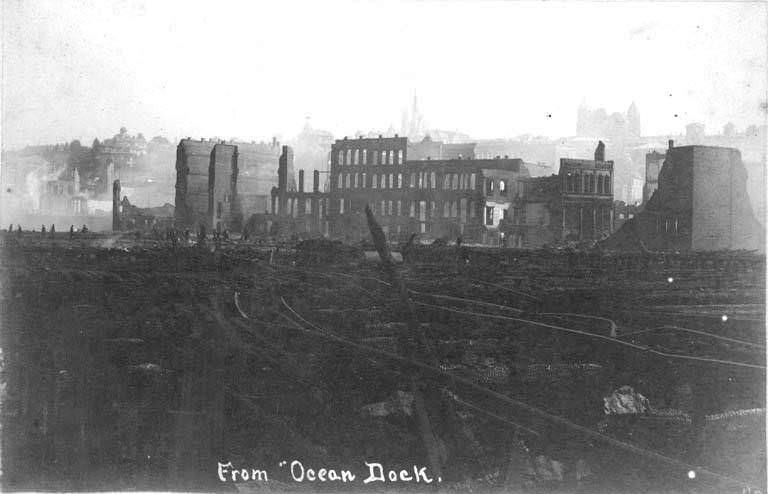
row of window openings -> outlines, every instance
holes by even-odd
[[[442,213],[444,218],[474,218],[476,214],[475,209],[475,203],[462,199],[459,201],[447,201],[443,202]],[[422,222],[428,218],[438,218],[438,203],[434,201],[429,201],[429,214],[427,214],[427,201],[405,201],[406,207],[409,205],[409,216],[416,219],[417,215]],[[403,201],[382,200],[371,203],[372,213],[382,216],[405,216],[406,209],[403,208]],[[339,213],[344,214],[355,209],[352,205],[352,200],[341,198],[339,201]]]
[[[447,218],[452,217],[466,219],[468,214],[469,218],[475,218],[475,204],[471,201],[467,203],[466,198],[459,201],[444,201],[442,217]],[[402,201],[382,200],[371,204],[373,213],[383,216],[403,216]],[[418,215],[420,221],[425,221],[427,217],[426,211],[427,201],[410,201],[410,217],[414,218]],[[488,205],[485,209],[485,225],[495,225],[496,208]],[[339,211],[342,215],[349,210],[351,201],[341,198],[339,204]],[[434,200],[429,202],[430,218],[437,218],[437,204]],[[524,212],[520,210],[514,212],[519,221],[525,222]],[[502,209],[503,219],[508,219],[508,209]]]
[[[387,164],[391,165],[404,163],[404,154],[403,150],[398,150],[396,155],[394,150],[384,151],[373,151],[369,154],[367,149],[357,149],[353,150],[349,149],[345,151],[343,150],[338,150],[338,165],[354,165],[367,164],[376,165],[380,164],[384,165]]]
[[[474,190],[476,186],[476,176],[474,173],[469,175],[463,174],[448,174],[443,177],[443,190]],[[371,174],[370,188],[380,188],[384,189],[389,188],[403,188],[403,174],[383,174],[381,175]],[[337,177],[337,189],[348,188],[365,188],[367,185],[367,173],[339,174]],[[435,172],[428,173],[424,172],[419,174],[413,173],[410,176],[410,188],[430,189],[435,189],[437,185],[437,178]],[[500,188],[504,190],[505,186]]]
[[[289,199],[286,205],[287,212],[288,216],[297,217],[299,212],[298,207],[299,198],[292,198],[294,199]],[[304,214],[312,214],[312,200],[308,197],[305,201]],[[322,211],[325,205],[324,205],[322,199],[319,203],[319,211],[321,212],[320,217],[323,218]],[[275,214],[279,214],[279,203],[275,203]]]
[[[573,174],[567,173],[565,179],[566,192],[589,193],[607,194],[611,193],[611,181],[610,176],[604,175],[597,175],[597,180],[593,174],[587,174],[583,175],[579,174]]]
[[[665,219],[657,218],[656,223],[656,232],[659,233],[670,233],[676,236],[679,234],[679,221],[677,218],[671,219]]]

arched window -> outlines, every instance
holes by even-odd
[[[432,188],[436,188],[436,174],[435,172],[431,172],[430,179],[430,187]]]
[[[338,177],[337,184],[337,188],[340,189],[343,187],[343,179],[342,174],[339,174]]]
[[[387,152],[383,150],[382,152],[381,150],[381,159],[380,164],[384,165],[385,163],[386,165],[387,156]]]
[[[597,178],[597,192],[598,194],[602,194],[603,192],[603,177],[602,175],[598,175]]]
[[[398,174],[397,184],[397,188],[400,189],[403,187],[403,176],[401,172],[400,174]]]
[[[392,216],[393,214],[393,202],[394,201],[390,200],[388,202],[388,207],[387,211],[389,216]]]
[[[443,204],[443,217],[449,217],[450,213],[450,203],[447,201],[446,200]]]
[[[416,184],[416,175],[415,173],[411,173],[410,178],[410,188],[415,188]]]
[[[458,215],[458,202],[453,200],[451,208],[452,209],[451,214],[452,217],[457,217]]]
[[[347,189],[351,188],[351,174],[346,174],[345,186]]]
[[[609,176],[605,176],[604,189],[604,193],[607,194],[612,194],[611,183],[611,177]]]
[[[386,174],[382,174],[380,184],[381,188],[387,188],[391,185],[389,183],[388,185],[387,178],[388,177]]]
[[[340,165],[344,165],[344,152],[345,151],[341,150],[339,151],[338,152],[338,164]]]
[[[506,191],[506,182],[505,180],[501,180],[499,183],[499,190],[500,194],[504,194]]]
[[[398,151],[398,163],[399,165],[403,165],[404,163],[404,154],[402,149]]]
[[[595,193],[596,191],[595,177],[594,174],[590,174],[589,177],[589,192],[591,193]]]
[[[347,150],[346,155],[346,163],[347,165],[351,165],[352,163],[352,152],[351,150]]]
[[[394,163],[394,152],[395,151],[391,150],[389,152],[389,159],[388,164],[393,165]]]
[[[474,204],[471,200],[468,205],[469,216],[470,218],[474,218],[475,216],[475,209]]]
[[[382,216],[386,215],[386,201],[382,199],[380,205],[381,203],[380,213]]]
[[[378,176],[377,174],[373,174],[372,177],[372,188],[376,189],[378,186]]]
[[[353,186],[354,188],[358,188],[359,186],[359,173],[355,173],[353,182]]]
[[[363,149],[362,152],[362,164],[368,164],[368,162],[367,149]]]
[[[476,185],[476,176],[473,172],[470,176],[470,189],[473,190],[475,189]]]
[[[376,151],[372,151],[372,163],[373,165],[377,165],[378,163],[378,152]]]
[[[488,189],[490,194],[492,194],[494,191],[494,183],[493,179],[489,179]]]
[[[444,175],[443,186],[443,190],[448,190],[450,187],[450,176],[447,174]]]
[[[365,188],[367,186],[366,183],[366,173],[362,173],[360,186],[361,188]]]
[[[354,154],[354,158],[353,163],[354,165],[358,165],[359,163],[359,149],[355,149]]]

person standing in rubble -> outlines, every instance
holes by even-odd
[[[223,234],[223,240],[228,241],[229,239],[229,233],[227,228],[225,228]]]
[[[13,224],[10,224],[8,229],[8,233],[12,233],[13,231]]]
[[[200,224],[198,232],[198,245],[203,246],[205,245],[206,233],[206,229],[204,224]]]
[[[55,224],[52,224],[50,230],[50,238],[53,239],[54,239],[55,231]]]
[[[81,233],[88,233],[89,230],[88,229],[86,225],[84,224],[81,230]]]
[[[17,234],[20,235],[22,234],[22,228],[20,224],[18,224],[17,227]]]
[[[72,224],[70,227],[69,234],[69,238],[72,239],[74,238],[74,227]]]
[[[46,229],[44,223],[41,227],[41,238],[45,238]]]

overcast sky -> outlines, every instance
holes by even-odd
[[[466,132],[475,138],[508,137],[526,133],[555,137],[575,134],[576,110],[580,103],[622,112],[635,100],[641,112],[644,134],[677,133],[690,121],[702,121],[712,133],[731,120],[739,129],[766,121],[767,38],[766,2],[438,2],[285,2],[65,0],[3,0],[3,60],[2,135],[4,148],[81,139],[85,143],[115,134],[122,125],[147,136],[267,139],[274,135],[289,138],[299,132],[308,114],[314,127],[330,130],[338,137],[359,131],[399,129],[402,112],[416,94],[429,127]]]

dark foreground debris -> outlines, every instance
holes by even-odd
[[[266,469],[273,474],[272,491],[309,489],[308,484],[294,482],[278,462],[299,460],[305,465],[365,472],[365,462],[376,461],[395,469],[440,465],[441,490],[531,492],[740,492],[743,485],[765,490],[764,260],[750,255],[657,256],[518,251],[410,245],[394,279],[380,263],[365,262],[365,249],[327,242],[271,245],[225,241],[217,248],[114,244],[108,247],[24,239],[4,246],[0,282],[3,364],[3,484],[7,490],[183,489],[264,491],[259,483],[220,483],[217,462]],[[375,487],[381,490],[424,489],[424,485],[396,484]],[[370,487],[357,483],[329,489],[359,491]],[[690,481],[688,464],[698,473]],[[430,422],[420,422],[420,407]]]

